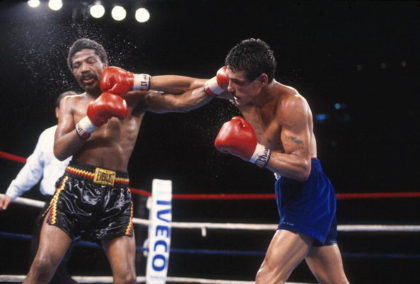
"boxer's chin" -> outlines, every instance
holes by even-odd
[[[86,92],[91,93],[99,93],[100,91],[98,83],[96,80],[92,80],[94,81],[84,82],[86,81],[81,82],[81,86]]]

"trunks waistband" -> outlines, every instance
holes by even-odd
[[[128,186],[129,182],[128,173],[126,172],[117,171],[106,169],[101,168],[85,164],[76,162],[72,162],[64,169],[67,175],[75,177],[93,181],[95,183],[110,186],[120,185],[124,186]]]

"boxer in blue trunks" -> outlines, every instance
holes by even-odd
[[[280,218],[280,223],[277,229],[283,229],[307,235],[314,239],[314,246],[331,245],[337,243],[337,226],[335,214],[336,212],[336,202],[334,189],[330,181],[323,171],[320,160],[312,157],[311,162],[311,172],[308,179],[304,183],[285,177],[280,177],[276,179],[275,188],[276,201]]]
[[[313,123],[311,110],[306,100],[298,91],[275,80],[276,61],[270,47],[261,39],[248,39],[239,43],[230,50],[225,60],[225,66],[219,69],[215,77],[206,82],[205,90],[208,95],[229,100],[240,110],[242,116],[234,117],[223,125],[214,142],[216,148],[220,151],[234,155],[273,172],[276,177],[275,189],[280,221],[279,225],[272,239],[262,264],[256,275],[256,284],[274,284],[285,283],[296,266],[304,260],[320,283],[349,283],[345,274],[340,251],[336,242],[336,224],[335,213],[336,203],[334,190],[329,180],[322,170],[320,162],[317,158],[317,149],[316,140],[313,130]]]
[[[146,111],[159,112],[185,112],[207,103],[210,99],[204,91],[203,85],[207,80],[175,75],[153,76],[145,74],[135,74],[116,67],[109,67],[107,54],[103,46],[92,40],[83,38],[75,41],[68,51],[68,66],[72,74],[85,93],[78,95],[65,97],[60,104],[61,113],[58,118],[58,125],[55,133],[54,154],[61,161],[73,155],[72,163],[66,168],[65,173],[60,179],[53,199],[43,221],[39,247],[24,283],[47,284],[71,243],[73,237],[81,236],[101,242],[111,267],[114,283],[125,284],[136,282],[135,259],[136,250],[132,227],[132,208],[131,195],[127,187],[129,182],[127,173],[128,163],[138,137],[142,120]]]

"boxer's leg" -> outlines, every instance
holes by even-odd
[[[349,282],[347,279],[344,271],[343,264],[339,248],[338,248],[337,244],[328,245],[319,247],[313,246],[310,250],[308,255],[305,260],[314,275],[320,283],[348,284]]]
[[[39,245],[37,252],[28,274],[24,282],[25,284],[32,283],[37,284],[48,283],[52,277],[57,267],[61,261],[72,241],[70,237],[66,233],[56,226],[47,224],[48,215],[44,220],[41,230]]]
[[[257,284],[278,284],[285,283],[295,267],[305,258],[311,247],[312,240],[310,237],[300,234],[285,230],[277,230],[270,244],[263,262],[257,274],[256,281]]]
[[[135,240],[134,236],[122,236],[113,239],[109,241],[102,241],[103,246],[104,248],[113,272],[114,283],[119,284],[127,284],[136,283],[135,258],[136,253]]]

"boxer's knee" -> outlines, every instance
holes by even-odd
[[[287,274],[282,272],[280,268],[281,267],[271,267],[265,263],[263,263],[257,272],[256,277],[256,284],[282,284],[286,283],[287,278]]]
[[[33,262],[31,266],[30,270],[24,283],[46,283],[50,280],[54,273],[57,265],[53,259],[49,257],[36,257]]]
[[[127,274],[116,276],[114,278],[114,283],[119,284],[132,284],[136,283],[136,277],[135,273],[127,273]]]

